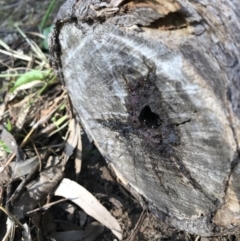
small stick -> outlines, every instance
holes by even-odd
[[[141,214],[138,220],[138,221],[135,226],[133,232],[127,240],[130,241],[134,241],[139,230],[143,222],[143,221],[145,218],[147,211],[146,213],[146,209],[144,209]]]
[[[46,204],[45,205],[41,207],[30,211],[25,214],[28,215],[38,211],[46,210],[52,206],[54,205],[68,200],[69,199],[64,198],[62,199],[61,199],[57,201]]]

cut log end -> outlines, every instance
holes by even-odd
[[[159,1],[153,2],[123,2],[97,3],[89,1],[68,1],[65,10],[61,10],[56,20],[51,49],[52,62],[65,84],[75,109],[78,114],[85,129],[90,135],[107,161],[111,162],[127,183],[146,199],[150,210],[165,221],[183,230],[205,236],[231,233],[238,230],[240,217],[239,199],[240,191],[237,174],[238,166],[239,121],[238,112],[229,98],[229,88],[236,101],[238,95],[229,82],[230,74],[236,76],[239,67],[233,64],[226,65],[226,56],[234,56],[240,48],[229,49],[232,39],[225,40],[225,47],[215,48],[216,40],[221,41],[223,28],[215,29],[215,12],[207,11],[204,20],[200,14],[206,7],[184,1]],[[220,1],[223,8],[233,12],[227,1]],[[227,210],[226,220],[220,220]],[[230,27],[229,33],[235,36]]]

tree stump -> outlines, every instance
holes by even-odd
[[[181,0],[132,1],[116,0],[106,1],[102,0],[68,0],[61,8],[55,20],[54,31],[51,38],[51,62],[67,89],[74,108],[80,119],[81,123],[107,161],[111,164],[122,180],[143,197],[149,210],[164,221],[182,230],[204,236],[235,233],[239,231],[240,223],[240,179],[239,152],[240,130],[240,66],[239,62],[240,50],[240,2],[228,0],[197,0],[193,1]]]

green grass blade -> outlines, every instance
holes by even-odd
[[[14,92],[17,88],[23,85],[31,82],[37,80],[43,80],[50,74],[51,70],[50,68],[50,70],[43,72],[45,71],[35,70],[31,70],[21,75],[16,81],[14,85],[10,90],[10,92]]]
[[[52,1],[49,6],[45,15],[44,16],[42,22],[41,20],[40,28],[41,32],[43,30],[45,26],[47,21],[48,21],[50,15],[56,2],[56,0],[52,0]]]

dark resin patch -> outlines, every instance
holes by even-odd
[[[148,171],[150,166],[162,188],[163,192],[167,194],[173,204],[178,196],[174,189],[173,185],[168,183],[169,180],[164,171],[174,174],[176,183],[180,183],[183,177],[187,178],[193,187],[200,190],[206,197],[212,200],[195,179],[191,175],[191,173],[182,161],[182,145],[185,145],[181,141],[180,127],[179,123],[173,123],[169,115],[169,111],[173,108],[162,96],[162,91],[156,84],[167,80],[156,74],[156,65],[148,59],[135,59],[134,56],[130,56],[132,65],[116,66],[113,72],[118,72],[121,79],[119,81],[125,90],[127,90],[127,95],[125,98],[125,105],[128,116],[127,118],[115,115],[110,119],[102,118],[99,122],[106,127],[119,134],[113,134],[124,146],[122,153],[127,153],[132,159],[135,170],[138,169]],[[146,176],[136,171],[135,176],[136,183],[138,178],[143,180]],[[183,92],[180,85],[178,86],[179,92]],[[188,97],[183,94],[184,99]],[[191,119],[186,121],[191,121]]]

